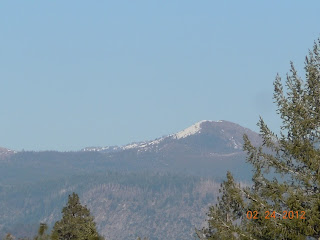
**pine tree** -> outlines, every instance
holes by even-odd
[[[305,80],[299,77],[293,63],[285,82],[286,91],[284,91],[281,79],[278,74],[274,83],[274,98],[278,108],[278,113],[282,120],[280,135],[273,133],[261,117],[258,123],[263,141],[263,145],[255,148],[245,134],[244,138],[244,150],[248,153],[247,161],[253,165],[254,171],[252,187],[243,188],[236,184],[230,172],[227,176],[227,180],[222,184],[221,196],[216,205],[210,208],[208,215],[208,227],[201,230],[195,230],[200,239],[320,239],[320,39],[317,40],[305,60]]]
[[[86,207],[81,205],[79,198],[77,194],[73,193],[73,194],[69,196],[68,202],[66,207],[64,207],[62,211],[63,215],[61,220],[56,222],[53,228],[52,232],[52,236],[51,236],[53,240],[98,240],[103,239],[98,233],[92,216],[90,215],[90,211]]]
[[[38,234],[35,238],[34,236],[34,240],[49,240],[50,238],[51,237],[47,234],[48,226],[48,225],[44,223],[40,223],[40,225],[38,230]]]

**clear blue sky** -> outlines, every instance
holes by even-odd
[[[293,60],[304,78],[303,65],[305,56],[315,40],[320,36],[319,1],[190,1],[186,0],[174,1],[78,1],[2,1],[0,7],[0,110],[0,146],[18,150],[77,150],[87,146],[121,145],[135,141],[149,140],[181,130],[200,120],[228,120],[257,131],[256,122],[261,114],[272,129],[277,130],[280,123],[272,100],[274,78],[277,73],[284,77],[289,69],[289,62]]]

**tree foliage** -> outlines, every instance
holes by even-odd
[[[208,227],[201,230],[196,230],[199,239],[320,239],[320,233],[320,134],[320,41],[319,38],[306,58],[305,63],[305,81],[300,78],[292,62],[284,86],[279,75],[275,78],[274,87],[274,100],[278,107],[277,111],[282,120],[280,134],[273,133],[261,117],[258,123],[263,141],[262,147],[254,147],[246,135],[244,137],[244,149],[247,153],[247,161],[252,164],[254,168],[253,183],[251,187],[242,188],[236,184],[231,174],[227,173],[227,179],[223,184],[221,190],[221,197],[216,205],[210,208],[208,215]]]
[[[63,215],[61,220],[56,222],[53,228],[51,236],[53,240],[99,240],[103,239],[98,233],[96,229],[95,223],[92,216],[90,215],[90,211],[86,207],[81,205],[79,198],[77,194],[73,193],[73,194],[69,196],[68,202],[66,207],[64,207],[62,211]]]
[[[47,235],[48,225],[45,223],[40,223],[39,230],[38,228],[38,233],[36,237],[34,237],[34,240],[48,240],[50,239],[50,235],[48,233]]]

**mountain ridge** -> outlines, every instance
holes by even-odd
[[[209,130],[207,128],[218,127],[213,125],[221,124],[224,126],[228,125],[232,125],[237,128],[243,128],[245,133],[249,133],[252,137],[254,135],[252,130],[243,127],[238,124],[229,121],[223,120],[214,121],[212,120],[202,120],[176,133],[171,134],[151,140],[145,141],[133,142],[125,145],[119,146],[115,145],[111,146],[99,147],[85,147],[79,151],[93,151],[109,153],[110,152],[114,152],[132,149],[140,149],[156,145],[165,140],[172,139],[178,140],[182,139],[187,138],[193,135],[199,134],[203,131]],[[238,141],[240,140],[236,141],[232,136],[230,140],[236,149],[240,149],[243,145]],[[225,130],[222,128],[222,133]]]
[[[261,137],[256,133],[235,123],[223,120],[215,121],[204,120],[196,123],[182,131],[149,141],[128,144],[123,146],[95,147],[84,149],[80,151],[72,152],[45,151],[39,152],[31,151],[11,152],[11,154],[3,155],[2,162],[7,164],[2,170],[0,168],[0,179],[9,179],[16,182],[20,179],[14,177],[16,171],[21,172],[21,180],[26,181],[47,177],[52,178],[68,173],[72,174],[81,172],[86,173],[102,172],[106,170],[119,171],[139,172],[143,171],[162,172],[167,172],[183,174],[188,174],[200,176],[214,176],[220,178],[225,176],[226,171],[235,171],[235,177],[248,179],[252,179],[246,172],[250,169],[250,165],[246,163],[246,153],[242,150],[243,144],[243,135],[247,134],[253,145],[258,147],[262,142]],[[37,171],[42,168],[42,172]]]

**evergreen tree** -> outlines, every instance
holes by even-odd
[[[64,207],[62,211],[63,215],[61,220],[56,222],[53,228],[51,238],[54,240],[99,240],[103,239],[98,233],[92,216],[90,215],[90,211],[86,207],[81,205],[79,198],[77,194],[73,193],[73,194],[69,196],[68,202],[66,207]]]
[[[284,92],[281,78],[277,75],[274,85],[274,98],[278,108],[278,113],[282,120],[281,130],[279,135],[272,132],[261,117],[258,123],[263,141],[263,145],[255,148],[245,134],[244,138],[244,150],[248,153],[247,161],[252,164],[254,168],[253,183],[251,187],[241,188],[234,180],[231,173],[227,173],[227,180],[222,184],[221,195],[216,205],[210,208],[209,213],[208,227],[201,230],[195,230],[200,239],[320,239],[320,98],[320,38],[306,57],[305,66],[306,76],[304,81],[299,77],[293,63],[287,77]]]
[[[47,224],[43,223],[40,223],[40,224],[38,231],[38,235],[33,239],[36,240],[49,240],[50,238],[50,237],[47,233],[48,228]]]

